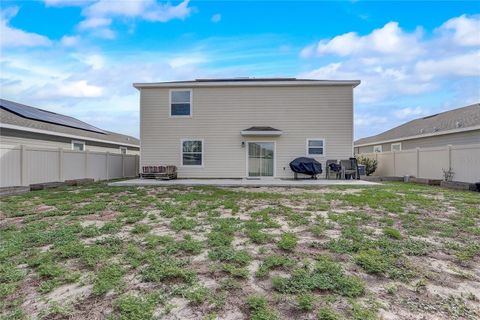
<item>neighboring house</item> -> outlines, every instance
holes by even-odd
[[[139,140],[133,137],[103,130],[95,127],[72,117],[67,116],[9,101],[4,99],[0,99],[0,143],[3,145],[23,145],[32,147],[53,148],[59,148],[83,151],[96,151],[116,153],[135,154],[139,154]]]
[[[472,105],[416,119],[377,135],[360,139],[354,142],[355,154],[391,151],[398,151],[418,148],[437,147],[451,145],[480,144],[480,104],[477,103]]]
[[[291,78],[235,78],[231,79],[199,79],[192,81],[149,83],[135,83],[134,87],[140,91],[140,137],[142,144],[140,165],[177,165],[179,178],[199,178],[294,177],[288,163],[298,157],[313,157],[324,165],[327,159],[347,159],[353,155],[353,90],[361,81],[341,81],[307,80]]]

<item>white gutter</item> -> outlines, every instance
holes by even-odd
[[[300,80],[296,81],[268,81],[217,81],[219,82],[211,81],[203,81],[194,82],[196,81],[186,82],[168,82],[146,83],[133,83],[133,87],[138,89],[145,88],[181,88],[204,87],[251,87],[274,86],[324,86],[347,85],[355,87],[360,84],[360,80],[336,80],[314,81],[304,81]]]
[[[56,132],[45,130],[14,125],[8,124],[0,123],[0,128],[10,129],[29,132],[49,135],[53,136],[57,136],[83,140],[90,141],[105,143],[118,145],[123,146],[128,146],[133,147],[140,148],[139,145],[132,144],[112,141],[94,138],[76,135]]]
[[[435,132],[424,134],[405,137],[386,140],[383,140],[365,143],[360,144],[356,144],[353,146],[358,147],[369,146],[382,144],[386,143],[397,142],[406,140],[410,140],[429,137],[456,133],[463,132],[478,130],[480,130],[480,125],[476,125],[478,126],[473,126],[469,127],[452,129],[448,130]]]
[[[248,131],[242,130],[241,133],[242,136],[279,136],[283,134],[283,132],[281,131]]]

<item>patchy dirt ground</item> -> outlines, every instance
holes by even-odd
[[[478,193],[460,192],[411,184],[389,183],[379,187],[277,188],[135,188],[109,187],[103,184],[35,192],[24,195],[2,198],[0,217],[0,319],[338,319],[480,319],[480,197]]]

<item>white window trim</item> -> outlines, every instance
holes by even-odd
[[[170,89],[169,92],[169,117],[172,118],[191,118],[193,115],[193,94],[192,89]],[[189,91],[190,95],[190,114],[188,115],[172,115],[172,92],[176,92],[174,91]]]
[[[122,147],[119,147],[120,153],[123,154],[122,151],[124,148],[125,150],[125,154],[127,154],[128,150],[128,148],[124,146],[120,146]]]
[[[393,148],[395,146],[399,146],[399,150],[395,150],[396,151],[402,151],[402,143],[400,142],[398,143],[392,143],[391,146],[391,151],[394,151]]]
[[[307,138],[306,141],[306,156],[309,157],[315,157],[317,158],[326,157],[326,142],[325,138]],[[309,151],[309,141],[317,141],[319,140],[323,141],[323,154],[319,155],[320,154],[310,154]]]
[[[74,144],[82,144],[83,146],[83,150],[81,151],[86,151],[86,148],[85,141],[76,140],[72,140],[71,143],[71,149],[75,151],[79,151],[74,149]]]
[[[378,147],[379,147],[380,151],[379,150],[378,153],[383,152],[383,146],[381,145],[375,145],[373,146],[373,150],[374,154],[376,152],[378,152],[374,150]]]
[[[181,163],[180,167],[189,168],[203,168],[205,164],[204,161],[205,146],[204,139],[194,138],[183,138],[185,139],[181,139],[180,148],[180,163]],[[202,145],[202,150],[201,155],[202,155],[201,159],[202,163],[201,165],[184,165],[183,162],[183,142],[185,142],[186,141],[201,141]]]

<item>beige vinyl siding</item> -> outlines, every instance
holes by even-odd
[[[0,131],[0,143],[3,145],[8,145],[12,146],[23,145],[31,147],[52,148],[62,148],[68,150],[72,150],[71,142],[72,140],[79,141],[84,141],[86,150],[97,152],[103,152],[120,153],[120,145],[108,145],[108,144],[90,141],[79,138],[68,138],[29,132],[9,129],[2,128]],[[139,154],[139,148],[127,147],[127,154]]]
[[[242,141],[276,141],[276,177],[289,177],[294,176],[288,165],[295,157],[306,156],[306,138],[325,138],[325,156],[316,158],[323,163],[328,159],[344,159],[352,156],[353,122],[353,86],[327,86],[253,87],[214,87],[192,88],[192,118],[169,118],[169,88],[141,88],[141,165],[161,165],[171,164],[179,166],[179,177],[199,177],[239,178],[247,176],[247,146],[242,147]],[[204,162],[202,168],[181,167],[180,139],[204,139]],[[240,131],[252,126],[270,126],[284,131],[280,137],[242,137]]]
[[[480,130],[472,130],[474,131],[469,131],[428,137],[401,141],[398,141],[402,143],[402,150],[408,150],[410,149],[421,148],[440,147],[448,145],[461,145],[476,144],[480,143]],[[373,144],[368,146],[355,147],[356,154],[365,153],[369,153],[373,152],[373,146],[378,144]],[[391,151],[391,144],[395,142],[381,144],[383,152]]]

